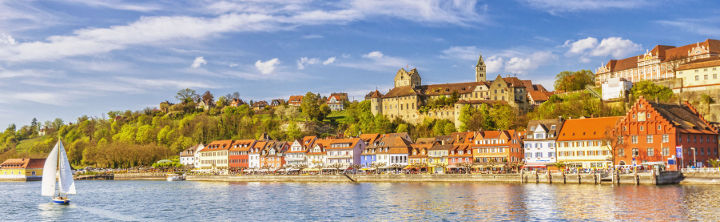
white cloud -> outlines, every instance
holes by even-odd
[[[535,51],[533,54],[531,49],[509,49],[495,52],[488,50],[483,57],[488,75],[499,74],[502,72],[509,72],[515,74],[526,74],[534,70],[548,62],[556,59],[557,56],[550,51]],[[448,59],[458,59],[466,61],[472,61],[473,66],[481,54],[481,50],[475,46],[454,46],[442,51],[440,57]]]
[[[324,38],[324,36],[315,34],[309,34],[311,35],[306,35],[302,36],[302,38],[307,39],[317,39]]]
[[[336,59],[336,57],[330,57],[328,58],[324,61],[321,63],[324,65],[328,65],[334,63]]]
[[[479,49],[475,46],[454,46],[449,48],[442,51],[442,53],[441,57],[446,58],[455,59],[459,59],[472,61],[473,60],[477,60],[480,54],[480,49]]]
[[[319,63],[319,59],[318,58],[314,58],[302,57],[297,61],[297,67],[299,70],[303,70],[305,67],[305,65],[310,65],[314,64]]]
[[[619,58],[624,57],[628,55],[641,49],[640,45],[635,43],[630,40],[619,38],[621,37],[611,37],[609,38],[603,39],[600,43],[597,48],[592,51],[591,55],[596,56],[606,56],[610,55],[615,58]]]
[[[384,56],[382,52],[378,51],[373,51],[363,55],[362,57],[366,58],[375,59],[380,59]]]
[[[589,57],[593,56],[597,57],[610,56],[614,58],[622,58],[640,50],[641,46],[627,39],[623,39],[619,37],[611,37],[602,39],[598,44],[598,38],[590,37],[589,37],[575,41],[567,40],[563,46],[564,47],[569,48],[565,55],[568,56],[578,57],[580,61],[586,63],[590,61]]]
[[[4,46],[14,45],[17,43],[15,39],[10,35],[2,33],[0,33],[0,47]]]
[[[409,65],[409,61],[403,58],[385,55],[380,51],[372,51],[362,55],[361,58],[363,59],[350,60],[350,56],[345,57],[345,53],[343,56],[344,59],[340,62],[336,63],[337,66],[353,68],[374,71],[387,71],[389,67],[393,69],[403,67]]]
[[[191,66],[193,68],[198,68],[202,66],[207,64],[207,61],[203,58],[205,57],[199,56],[201,57],[196,57],[193,62]]]
[[[19,102],[30,102],[43,104],[54,105],[67,105],[68,100],[69,101],[67,93],[54,93],[37,91],[29,92],[14,92],[8,91],[6,92],[0,92],[0,104],[16,104]]]
[[[548,51],[538,51],[526,57],[511,57],[505,64],[504,70],[511,73],[516,74],[526,74],[531,71],[537,69],[539,66],[557,58],[555,55]]]
[[[278,58],[274,58],[263,62],[261,60],[257,60],[255,63],[255,68],[261,72],[263,74],[269,74],[273,73],[276,68],[276,66],[280,63]]]
[[[486,72],[489,74],[493,74],[498,73],[504,68],[504,64],[505,60],[501,57],[497,56],[491,56],[486,59],[485,60],[486,68]]]
[[[649,5],[652,2],[645,0],[575,0],[571,1],[559,0],[520,0],[520,2],[526,3],[531,7],[546,11],[552,14],[557,14],[563,12],[590,11],[594,10],[615,9],[629,9],[641,7]]]
[[[583,53],[588,50],[592,49],[596,47],[598,43],[598,39],[591,37],[590,37],[573,42],[572,43],[569,39],[565,42],[564,47],[568,47],[570,48],[567,53],[571,55],[575,54],[579,54]]]
[[[351,0],[351,9],[359,11],[366,16],[370,17],[378,15],[395,17],[413,21],[436,23],[447,23],[461,25],[466,25],[479,22],[483,22],[487,20],[483,13],[488,9],[485,5],[481,7],[482,13],[478,12],[477,0],[456,0],[452,1],[436,0],[396,0],[392,1],[380,0]]]
[[[87,5],[87,6],[99,8],[107,8],[111,9],[129,11],[148,12],[157,11],[163,8],[158,5],[152,4],[141,4],[129,3],[125,1],[109,0],[94,0],[90,1],[80,0],[64,0],[67,2]]]
[[[714,16],[713,17],[703,18],[685,18],[673,20],[661,20],[656,22],[659,24],[672,27],[672,28],[684,30],[705,36],[716,36],[720,35],[720,25],[718,21],[720,21],[720,17]]]

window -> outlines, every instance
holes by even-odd
[[[552,152],[548,152],[548,157],[551,158],[553,157],[554,153]]]
[[[647,135],[646,138],[647,136],[646,141],[648,143],[653,143],[653,135]]]
[[[636,135],[633,135],[632,138],[632,142],[633,144],[637,144],[638,143],[638,139]]]
[[[635,157],[639,155],[639,149],[637,148],[632,148],[632,156]]]
[[[667,156],[671,155],[669,153],[669,148],[667,147],[663,147],[661,153],[662,151],[662,156]]]
[[[653,155],[654,157],[654,149],[652,148],[647,148],[647,155],[652,157]]]
[[[662,130],[662,126],[660,125],[658,125],[657,128],[657,130]]]
[[[699,80],[699,75],[695,75],[695,80]],[[696,71],[697,73],[697,70]]]
[[[644,126],[641,126],[639,127],[640,131],[644,131]]]
[[[708,76],[706,73],[704,76],[704,80],[708,80]]]

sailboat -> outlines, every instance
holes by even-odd
[[[71,168],[67,156],[66,152],[61,141],[59,140],[46,159],[43,170],[42,181],[42,196],[52,196],[52,202],[59,204],[69,204],[70,201],[67,197],[68,194],[76,194],[76,191]]]

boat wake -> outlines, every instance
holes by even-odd
[[[141,220],[131,216],[103,209],[91,207],[73,205],[79,209],[94,215],[104,218],[113,220],[128,221],[147,221],[147,219],[143,219]]]

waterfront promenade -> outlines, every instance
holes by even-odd
[[[565,174],[561,172],[546,173],[523,172],[525,173],[485,174],[349,174],[311,175],[270,175],[266,174],[254,175],[188,175],[186,180],[195,181],[238,182],[335,182],[339,183],[386,182],[398,183],[415,182],[465,182],[496,183],[540,183],[563,184],[625,184],[648,185],[677,184],[683,180],[683,176],[678,172],[665,172],[655,175],[650,172],[645,172],[634,174],[607,175],[599,174]],[[165,173],[126,173],[124,174],[115,174],[115,180],[165,180]],[[711,175],[704,178],[712,178]]]

